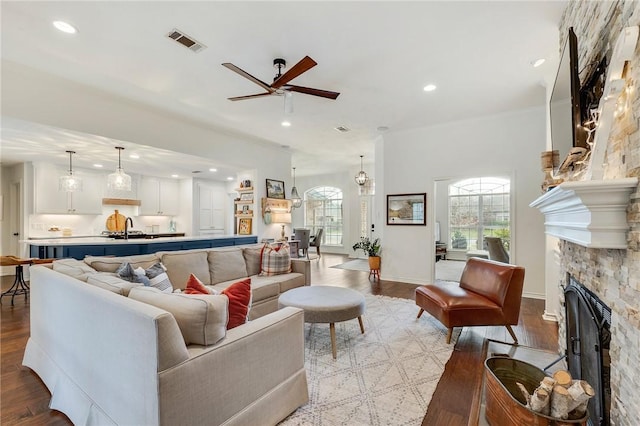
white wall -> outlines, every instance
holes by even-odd
[[[525,295],[544,298],[544,259],[545,241],[542,215],[527,205],[540,195],[540,184],[543,177],[540,168],[540,152],[545,150],[546,144],[545,108],[534,108],[528,110],[394,133],[385,134],[382,151],[384,162],[384,191],[376,192],[376,197],[381,205],[387,194],[400,193],[427,192],[427,226],[385,226],[381,274],[383,279],[422,284],[430,282],[434,276],[433,218],[435,213],[432,201],[435,180],[458,177],[502,175],[512,176],[513,212],[512,261],[526,268]]]

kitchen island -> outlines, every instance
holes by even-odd
[[[81,260],[87,255],[96,256],[125,256],[154,253],[160,251],[169,251],[221,247],[257,243],[257,236],[217,235],[209,235],[205,236],[186,236],[126,239],[119,239],[96,236],[62,238],[48,239],[31,239],[22,241],[30,246],[29,250],[31,258],[73,258]]]

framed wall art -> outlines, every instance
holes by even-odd
[[[252,219],[250,218],[240,218],[239,221],[238,230],[238,234],[241,235],[251,235],[252,225]]]
[[[271,179],[266,179],[266,186],[267,198],[285,199],[285,190],[284,181],[277,180]]]
[[[387,225],[426,225],[426,193],[412,193],[408,194],[387,194]]]

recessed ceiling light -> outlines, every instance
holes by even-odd
[[[424,91],[429,92],[436,90],[436,85],[432,84],[427,84],[423,89]]]
[[[540,66],[546,62],[545,58],[541,58],[532,62],[532,66],[535,68],[539,67]]]
[[[75,27],[68,23],[63,21],[54,21],[53,24],[55,28],[61,31],[69,34],[73,34],[77,33],[77,29]]]
[[[179,176],[178,174],[172,174],[171,177],[176,178],[180,177]]]
[[[228,177],[226,178],[229,182],[230,181],[234,180],[234,177]]]
[[[101,164],[93,164],[94,167],[98,168],[102,168],[104,166]]]
[[[217,172],[217,169],[215,168],[210,168],[209,171],[212,172]]]
[[[130,154],[129,157],[133,159],[138,159],[141,157],[137,154]]]
[[[288,121],[284,121],[280,124],[284,127],[290,127],[291,125],[292,124]]]

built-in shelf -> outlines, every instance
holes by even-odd
[[[627,249],[627,233],[629,229],[626,212],[630,199],[631,193],[635,191],[638,185],[638,178],[633,178],[565,182],[544,194],[531,203],[531,207],[538,208],[545,216],[545,228],[547,234],[587,247],[593,248]]]
[[[133,199],[111,198],[103,198],[102,200],[102,204],[105,205],[125,205],[140,206],[141,204],[141,200]]]

